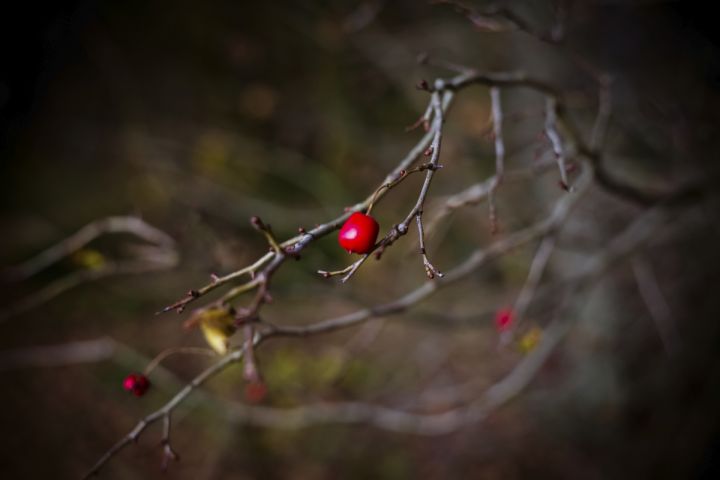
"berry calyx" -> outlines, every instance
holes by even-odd
[[[123,388],[138,397],[142,396],[146,393],[150,386],[150,382],[148,378],[144,375],[139,373],[130,373],[123,381]]]
[[[351,215],[345,222],[340,230],[338,238],[339,244],[350,253],[366,254],[370,252],[374,246],[379,232],[379,225],[375,219],[369,215],[358,212]]]
[[[495,321],[496,327],[499,332],[503,332],[507,331],[511,328],[514,318],[513,311],[509,308],[503,308],[505,309],[498,310],[495,316]]]

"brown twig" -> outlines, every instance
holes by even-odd
[[[496,206],[495,199],[495,193],[503,179],[504,171],[505,149],[502,126],[503,120],[503,113],[501,101],[501,93],[499,87],[491,87],[490,92],[492,109],[493,131],[496,159],[495,163],[496,171],[489,186],[487,196],[488,201],[491,230],[493,234],[498,231]]]
[[[114,262],[106,261],[102,266],[92,269],[74,271],[58,279],[0,311],[0,323],[6,322],[12,318],[36,308],[50,301],[56,297],[82,284],[93,282],[109,277],[124,275],[134,275],[170,269],[177,265],[178,260],[177,252],[163,252],[162,257],[157,256],[153,258],[142,260],[123,260]]]
[[[556,97],[552,96],[546,96],[546,103],[545,134],[550,141],[557,163],[560,176],[560,184],[563,189],[567,191],[572,191],[572,187],[568,181],[566,165],[566,153],[564,143],[557,128],[558,104]]]
[[[204,383],[210,378],[224,370],[228,366],[242,359],[245,350],[240,349],[232,352],[222,358],[216,363],[206,369],[198,375],[184,387],[168,402],[163,407],[139,421],[136,425],[126,436],[121,439],[106,452],[87,473],[83,478],[90,478],[97,474],[101,467],[117,453],[128,445],[136,441],[146,428],[159,420],[164,419],[197,388]]]
[[[179,461],[179,456],[172,448],[170,440],[171,418],[171,413],[169,412],[163,416],[163,432],[161,440],[161,444],[163,452],[163,456],[161,464],[161,470],[165,472],[168,468],[171,461]]]
[[[305,337],[348,328],[372,318],[403,312],[443,287],[464,278],[491,259],[523,244],[545,237],[560,227],[583,192],[602,169],[600,154],[585,144],[570,120],[565,116],[561,97],[552,85],[519,72],[483,73],[464,68],[459,75],[446,80],[440,79],[425,87],[431,94],[432,125],[426,134],[368,198],[350,208],[342,215],[282,243],[275,241],[269,230],[262,229],[272,250],[250,266],[224,277],[214,278],[212,283],[190,293],[184,298],[164,310],[181,310],[184,306],[212,290],[248,274],[252,279],[225,294],[219,302],[226,304],[242,293],[257,290],[248,308],[239,310],[238,318],[246,327],[246,341],[243,348],[230,353],[196,377],[160,409],[144,418],[126,436],[103,455],[90,472],[94,474],[116,453],[134,440],[151,424],[162,418],[169,420],[169,414],[201,384],[237,361],[265,340],[278,337]],[[511,234],[483,249],[476,250],[462,263],[443,276],[438,275],[424,252],[423,210],[431,181],[439,165],[440,145],[445,114],[456,92],[472,85],[483,85],[493,88],[490,95],[500,114],[493,117],[496,143],[496,176],[504,174],[504,147],[502,140],[499,88],[523,87],[537,91],[547,98],[546,133],[553,146],[563,183],[567,184],[566,159],[586,158],[594,168],[584,164],[575,194],[561,197],[548,218],[530,227]],[[290,326],[265,323],[250,324],[257,319],[260,306],[269,300],[269,279],[288,258],[297,255],[310,243],[340,227],[352,213],[367,210],[390,189],[382,186],[395,183],[427,150],[431,157],[417,201],[403,222],[395,225],[375,247],[374,251],[380,253],[408,231],[410,222],[417,221],[425,269],[431,269],[433,279],[395,301],[305,326]],[[436,433],[442,433],[485,417],[486,413],[512,398],[535,376],[547,356],[569,330],[570,322],[560,320],[547,328],[542,342],[511,374],[488,391],[479,402],[465,409],[436,414],[427,421],[413,413],[390,411],[381,407],[338,406],[336,418],[370,422],[390,429]],[[581,269],[576,276],[565,283],[566,295],[576,293],[645,241],[666,218],[654,210],[631,226]],[[623,195],[648,198],[645,192],[619,182],[611,184],[611,190]],[[267,425],[277,422],[276,418],[264,415],[265,409],[254,409],[251,421],[267,419]],[[343,271],[347,279],[367,260],[369,253]],[[551,247],[546,247],[536,264],[535,272],[544,270]],[[281,415],[282,426],[290,426],[297,422],[297,414]],[[528,283],[539,282],[540,273],[532,274],[532,267]],[[600,186],[609,187],[607,182],[599,181]]]
[[[173,347],[162,351],[149,362],[143,371],[144,375],[147,376],[168,357],[176,355],[201,355],[213,357],[218,355],[211,349],[199,347]]]
[[[437,414],[416,414],[363,404],[343,404],[335,406],[306,407],[285,411],[263,407],[234,406],[231,414],[234,419],[266,426],[293,428],[323,421],[332,421],[352,423],[366,422],[389,430],[427,434],[442,434],[483,419],[487,413],[499,407],[515,396],[534,378],[546,359],[570,329],[572,322],[560,318],[546,328],[541,342],[510,374],[485,392],[479,400],[466,407]],[[266,340],[277,337],[303,337],[330,332],[351,327],[372,318],[398,313],[423,300],[440,288],[460,280],[475,271],[489,260],[510,250],[547,234],[560,226],[567,218],[580,195],[576,194],[560,198],[549,218],[498,241],[488,248],[476,251],[441,279],[425,282],[422,286],[393,302],[302,327],[263,325],[262,331],[254,334],[252,345],[256,347]],[[643,214],[633,222],[602,251],[585,263],[578,273],[564,282],[566,299],[587,287],[619,261],[631,254],[651,238],[670,218],[660,207]],[[120,450],[137,439],[148,426],[169,414],[199,386],[231,364],[242,359],[246,349],[242,348],[227,355],[201,373],[161,408],[143,419],[122,439],[104,454],[88,473],[88,477],[97,473],[102,466]],[[584,191],[590,183],[590,170],[585,168],[586,173],[578,182],[578,191]],[[319,411],[328,413],[320,416]]]
[[[646,306],[649,313],[655,324],[661,342],[666,354],[670,355],[675,354],[678,350],[678,337],[677,329],[673,320],[672,312],[659,285],[656,277],[650,264],[646,259],[638,258],[634,258],[632,262],[633,273],[640,295]]]
[[[2,272],[1,278],[16,281],[20,281],[32,276],[79,250],[100,236],[107,234],[128,233],[168,251],[174,250],[175,242],[170,236],[139,218],[134,216],[117,216],[96,220],[86,225],[75,233],[35,256],[21,263]]]
[[[336,218],[289,239],[280,244],[285,253],[294,257],[315,240],[322,237],[339,228],[353,213],[366,210],[371,201],[377,201],[387,193],[387,188],[376,195],[372,194],[363,201],[350,207],[341,215]],[[263,265],[277,257],[274,252],[268,252],[249,266],[221,277],[214,277],[211,282],[198,289],[190,290],[183,298],[159,311],[158,313],[173,311],[181,312],[190,303],[218,288],[233,282],[246,275],[254,276]],[[392,183],[398,179],[405,172],[423,155],[434,136],[433,132],[429,130],[385,178],[380,185]],[[443,98],[442,106],[443,110],[448,110],[454,95],[446,94]],[[236,291],[232,298],[253,288],[258,284],[253,284]]]

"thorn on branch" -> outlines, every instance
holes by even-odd
[[[159,315],[171,311],[175,311],[179,314],[183,312],[186,307],[186,305],[198,297],[188,294],[185,297],[172,304],[165,307],[159,311],[156,312],[155,315]]]

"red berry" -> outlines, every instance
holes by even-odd
[[[245,387],[245,397],[249,403],[258,403],[262,401],[265,397],[267,393],[267,387],[263,382],[259,381],[254,381],[249,383]]]
[[[144,395],[150,386],[150,382],[148,378],[144,375],[137,373],[130,373],[123,381],[123,388],[128,391],[132,392],[135,396],[140,397]]]
[[[351,215],[345,222],[340,230],[338,240],[340,245],[350,253],[366,254],[371,251],[376,241],[379,230],[379,226],[376,220],[368,215],[358,212]]]
[[[496,327],[499,332],[503,332],[509,330],[512,325],[513,321],[513,311],[509,308],[505,308],[500,310],[496,314],[495,319]]]

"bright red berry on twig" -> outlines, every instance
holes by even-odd
[[[150,381],[145,375],[137,373],[131,373],[124,379],[123,384],[123,388],[128,391],[139,397],[143,396],[150,387]]]
[[[510,308],[503,308],[505,309],[498,310],[495,316],[495,321],[496,327],[499,332],[504,332],[510,329],[512,325],[514,317],[513,312]]]
[[[375,244],[379,230],[379,226],[376,220],[371,216],[358,212],[351,215],[345,222],[340,230],[338,240],[340,245],[346,250],[351,253],[365,254],[370,252]]]

